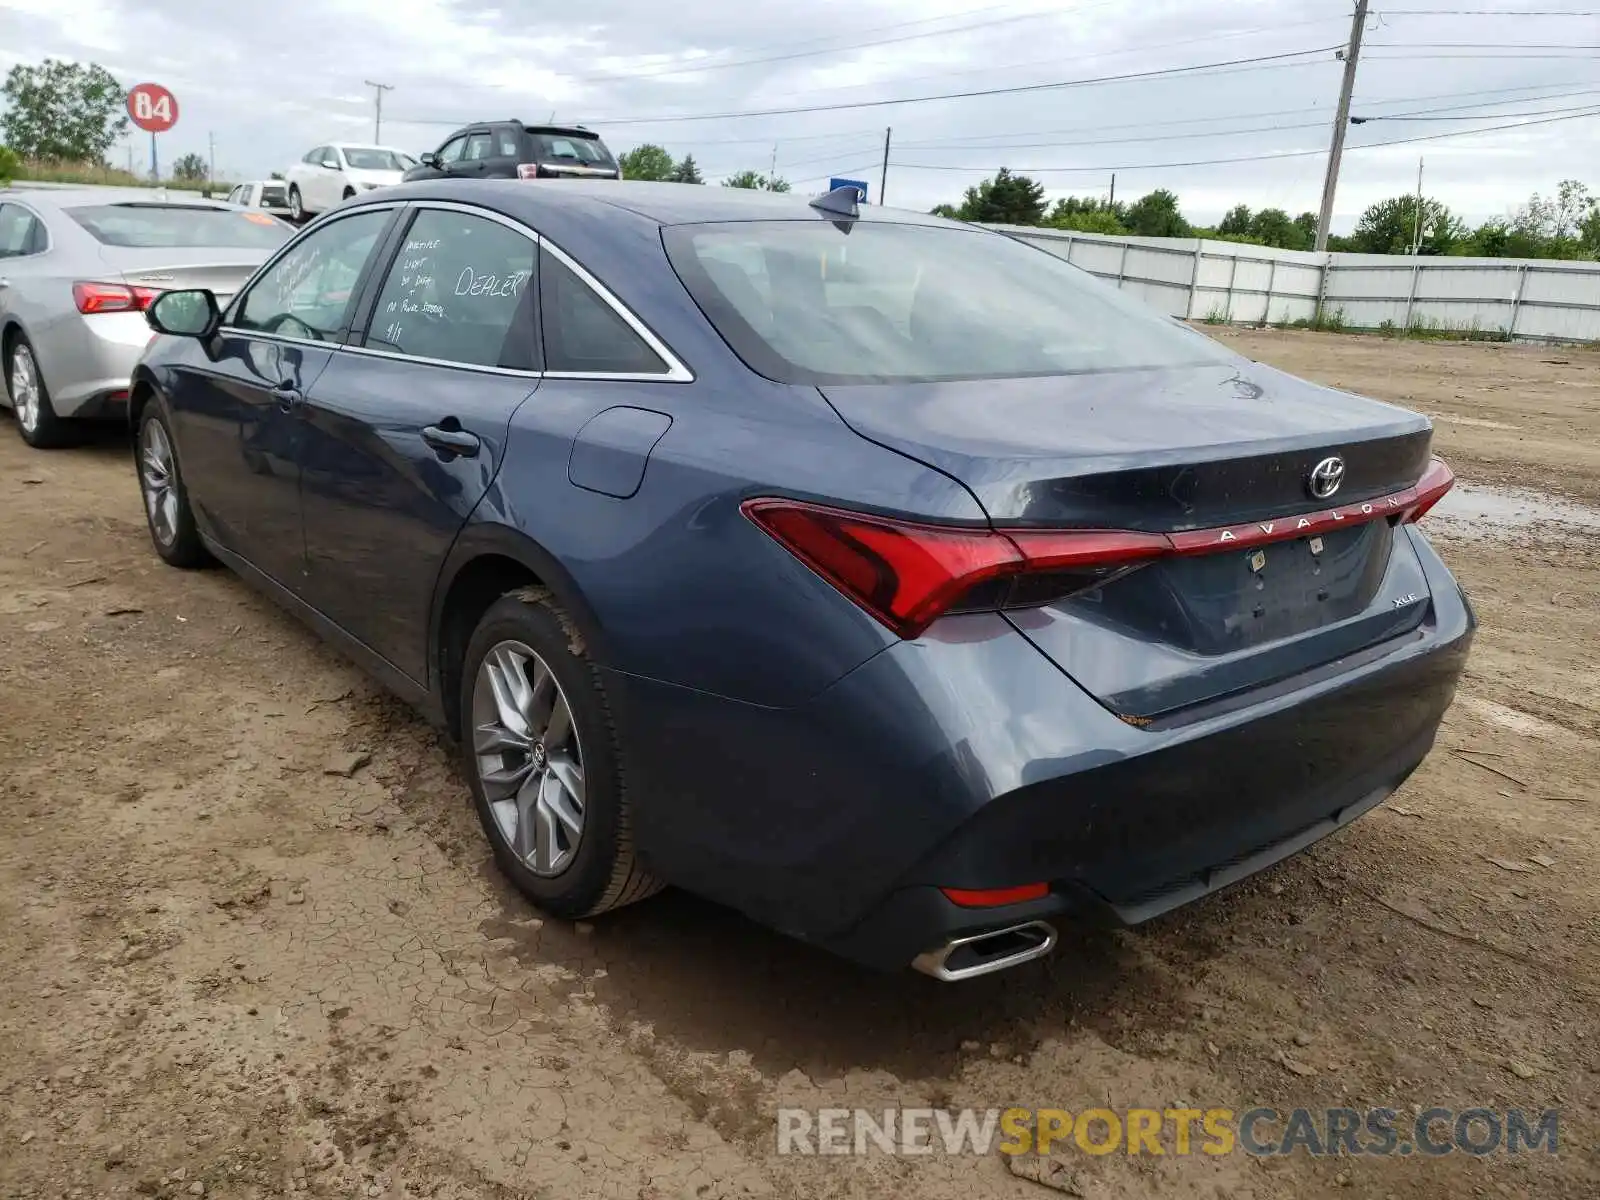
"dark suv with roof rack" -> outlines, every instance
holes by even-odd
[[[621,167],[599,135],[581,127],[537,126],[512,120],[469,125],[451,134],[437,150],[422,154],[420,164],[405,173],[404,182],[446,178],[588,178],[621,179]]]

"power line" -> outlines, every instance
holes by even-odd
[[[588,121],[590,125],[652,124],[802,114],[1003,95],[1033,93],[1111,83],[1182,75],[1329,53],[1339,47],[1325,46],[1308,49],[1179,67],[1051,82],[917,96],[769,109],[650,117],[610,118]]]
[[[980,149],[996,150],[1081,148],[1087,146],[1140,144],[1171,141],[1184,141],[1202,138],[1226,137],[1327,127],[1327,120],[1250,126],[1242,128],[1057,142],[1013,143],[987,146],[951,145],[937,141],[926,141],[902,144],[901,149],[947,150],[953,152]],[[1562,113],[1575,113],[1593,106],[1592,103],[1518,113],[1435,116],[1394,116],[1350,117],[1351,124],[1362,124],[1378,120],[1412,120],[1421,121],[1513,119]],[[1588,93],[1577,94],[1593,94],[1597,89],[1590,89]],[[1163,127],[1171,122],[1160,122]]]
[[[1359,125],[1377,121],[1418,121],[1425,122],[1479,120],[1497,120],[1563,113],[1576,113],[1581,106],[1567,106],[1562,108],[1530,111],[1521,113],[1454,115],[1399,115],[1351,116],[1350,124]]]
[[[1600,12],[1593,11],[1579,12],[1560,10],[1448,10],[1426,9],[1422,10],[1386,9],[1379,14],[1384,17],[1401,16],[1504,16],[1527,17],[1570,17],[1587,18],[1600,17]]]
[[[973,149],[1034,148],[1054,143],[1018,143],[1002,141],[1009,138],[1149,128],[1152,122],[1146,120],[1111,125],[1095,124],[998,134],[986,134],[897,143],[901,149],[965,145]],[[1569,86],[1582,81],[1568,81],[1494,89],[1474,89],[1469,91],[1373,99],[1365,103],[1371,106],[1407,104],[1472,96],[1504,96],[1510,93],[1537,91]],[[1162,118],[1162,127],[1201,124],[1211,122],[1300,115],[1310,113],[1330,115],[1326,104],[1287,110],[1237,112],[1173,120]],[[1598,89],[1586,89],[1512,99],[1485,100],[1469,104],[1450,105],[1418,112],[1451,112],[1496,104],[1534,102],[1594,94]],[[764,144],[769,138],[751,140]],[[1210,136],[1203,132],[1192,136]],[[1126,139],[1131,142],[1147,139]]]
[[[1581,45],[1562,43],[1537,44],[1517,43],[1401,43],[1376,42],[1370,43],[1371,49],[1444,49],[1547,50],[1600,50],[1600,45],[1591,44]]]
[[[1273,152],[1253,155],[1175,162],[1100,165],[1089,167],[1011,167],[1014,172],[1030,174],[1059,173],[1104,173],[1122,171],[1218,165],[1305,157],[1327,153],[1322,149]],[[1399,138],[1350,146],[1350,150],[1361,150],[1495,132],[1600,115],[1600,106],[1567,115],[1530,120],[1469,130],[1460,130]],[[894,168],[947,172],[956,171],[992,173],[999,168],[989,167],[907,163],[895,161]]]
[[[660,69],[592,76],[566,76],[569,80],[580,83],[624,82],[684,74],[691,74],[821,56],[969,32],[1060,15],[1047,11],[1028,13],[955,27],[868,41],[719,63],[697,63],[692,61],[679,65],[665,65]]]

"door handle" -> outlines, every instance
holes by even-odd
[[[430,424],[421,431],[422,440],[441,455],[475,457],[480,449],[482,443],[476,435],[458,428],[446,428]]]
[[[271,389],[273,395],[281,412],[290,413],[300,406],[303,401],[303,394],[295,385],[289,382],[283,382]]]

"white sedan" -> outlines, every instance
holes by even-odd
[[[404,172],[417,164],[412,156],[394,148],[363,144],[331,143],[314,148],[287,170],[288,205],[292,218],[298,221],[335,207],[345,199],[370,189],[399,183]]]

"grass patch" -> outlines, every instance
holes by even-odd
[[[1289,323],[1288,328],[1325,332],[1343,333],[1348,331],[1344,310],[1341,308],[1326,312],[1320,310],[1311,318],[1302,318]]]
[[[195,191],[209,190],[215,195],[226,195],[233,183],[168,179],[157,183],[122,169],[103,164],[38,162],[23,160],[11,173],[13,182],[39,182],[147,188],[161,187],[172,190]]]
[[[1483,329],[1474,322],[1449,323],[1413,315],[1410,322],[1403,326],[1393,321],[1384,321],[1378,328],[1378,333],[1385,337],[1425,340],[1437,340],[1504,343],[1512,340],[1510,331],[1503,328]]]

